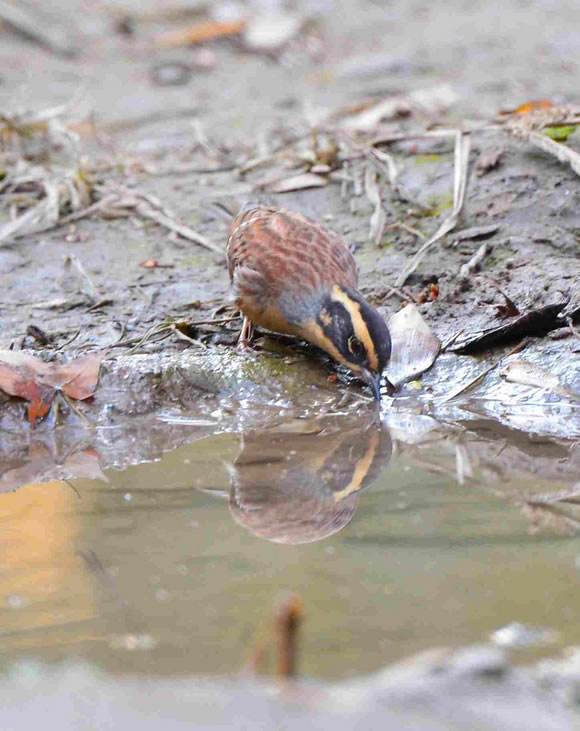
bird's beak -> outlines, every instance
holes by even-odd
[[[381,373],[375,373],[366,369],[362,371],[362,373],[364,379],[370,387],[375,398],[379,403],[385,395],[390,395],[394,392],[394,388],[387,378],[385,374]]]

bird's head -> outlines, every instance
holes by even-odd
[[[323,300],[315,321],[309,329],[310,339],[339,362],[347,366],[369,384],[376,399],[380,401],[382,388],[386,387],[388,392],[392,393],[392,387],[386,378],[385,370],[391,356],[391,340],[388,328],[384,320],[377,310],[366,301],[358,291],[342,285],[335,285],[331,291]]]

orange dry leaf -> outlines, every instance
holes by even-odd
[[[63,365],[55,363],[46,363],[20,352],[0,350],[0,389],[10,395],[19,397],[29,401],[28,420],[33,425],[48,413],[57,392],[61,392],[76,400],[83,400],[93,396],[97,386],[100,364],[106,353],[96,353]]]
[[[530,114],[530,113],[538,110],[550,108],[552,105],[552,101],[543,99],[543,100],[531,101],[523,104],[517,107],[513,112],[517,114]]]
[[[157,39],[157,46],[164,48],[171,48],[200,43],[212,40],[216,38],[240,34],[243,30],[245,25],[244,21],[238,20],[239,21],[221,22],[205,22],[182,30],[172,31],[164,34]]]

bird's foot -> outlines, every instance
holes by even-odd
[[[254,328],[252,323],[248,318],[244,317],[243,323],[239,338],[237,344],[236,349],[240,352],[244,352],[252,349],[251,343],[254,335]]]

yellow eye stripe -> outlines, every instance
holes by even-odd
[[[360,304],[350,298],[339,286],[335,285],[332,291],[332,299],[341,303],[350,314],[352,324],[355,335],[364,345],[367,355],[370,369],[376,372],[379,368],[377,352],[365,322],[362,316],[360,308]]]
[[[347,364],[351,370],[360,370],[360,368],[354,364],[348,363],[344,357],[336,347],[328,336],[326,336],[320,325],[314,321],[311,321],[303,328],[300,333],[303,338],[318,346],[322,349],[338,362],[343,364]]]

